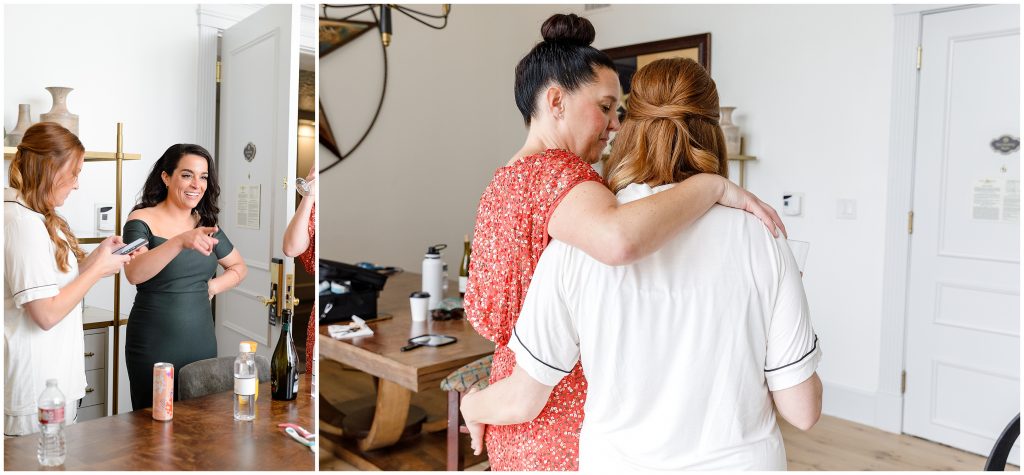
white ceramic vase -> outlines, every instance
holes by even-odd
[[[49,112],[40,115],[40,121],[53,122],[60,124],[67,129],[73,134],[77,136],[79,132],[79,116],[68,111],[66,101],[68,94],[74,89],[66,87],[47,87],[46,89],[51,93],[53,100],[53,106]]]
[[[30,104],[19,104],[19,111],[17,123],[14,129],[7,134],[3,145],[11,147],[15,147],[19,145],[25,132],[31,125],[31,121]]]
[[[739,127],[734,124],[732,120],[732,114],[736,107],[720,107],[720,126],[725,137],[727,153],[730,157],[740,155],[741,141]]]

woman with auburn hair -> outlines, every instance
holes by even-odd
[[[78,178],[83,166],[85,150],[78,138],[57,123],[43,122],[31,126],[26,132],[9,167],[9,187],[4,190],[5,237],[4,290],[5,355],[4,362],[4,434],[9,436],[30,434],[38,431],[37,399],[45,388],[47,379],[56,379],[67,400],[65,415],[66,424],[75,422],[78,404],[85,394],[84,339],[81,303],[87,291],[102,278],[116,273],[133,257],[112,254],[123,242],[119,236],[105,238],[87,257],[67,222],[55,210],[64,204],[71,191],[78,188]]]
[[[551,237],[569,243],[607,265],[624,265],[649,255],[706,212],[716,202],[753,213],[773,231],[782,224],[775,211],[751,194],[715,174],[699,174],[674,190],[621,206],[591,165],[598,161],[611,133],[619,129],[620,84],[611,58],[591,46],[596,34],[589,20],[575,15],[556,14],[542,24],[542,40],[517,65],[515,76],[515,100],[529,131],[525,143],[495,175],[481,197],[476,220],[473,254],[465,298],[466,316],[478,333],[496,343],[490,382],[495,383],[511,375],[516,357],[508,346],[537,262]],[[487,451],[494,470],[576,470],[587,383],[578,363],[553,391],[538,419],[522,424],[487,428]]]
[[[631,95],[625,119],[616,139],[619,146],[614,147],[605,167],[608,186],[614,192],[618,192],[630,184],[643,183],[653,186],[680,182],[699,173],[717,174],[727,178],[728,162],[724,135],[719,124],[719,105],[717,87],[704,68],[694,60],[677,59],[652,62],[641,69],[632,77],[637,91]]]
[[[797,428],[807,431],[820,418],[822,387],[816,371],[821,355],[796,262],[784,239],[772,237],[751,215],[717,205],[647,258],[627,266],[606,266],[564,242],[553,241],[539,260],[509,347],[516,359],[510,377],[464,397],[460,406],[471,433],[473,450],[479,450],[485,424],[516,424],[536,418],[558,384],[572,376],[567,369],[584,360],[589,387],[579,445],[579,469],[618,473],[660,470],[786,470],[786,454],[774,410]],[[669,193],[702,173],[726,175],[725,141],[718,122],[718,96],[714,82],[701,66],[688,58],[654,60],[634,74],[628,110],[611,159],[608,180],[623,204]]]
[[[124,240],[146,239],[149,243],[135,261],[125,267],[126,279],[138,289],[126,329],[125,356],[129,379],[133,411],[152,406],[153,365],[158,362],[170,362],[178,369],[195,361],[216,357],[217,347],[211,301],[214,296],[238,285],[246,276],[247,268],[239,252],[217,226],[219,186],[212,156],[201,145],[177,144],[168,148],[155,164],[145,183],[139,200],[124,226]],[[219,276],[215,275],[219,265],[225,271]],[[174,379],[176,399],[178,379]]]

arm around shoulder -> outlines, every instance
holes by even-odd
[[[570,190],[552,213],[548,227],[550,235],[582,250],[590,256],[607,265],[626,265],[647,256],[662,247],[666,242],[709,210],[722,195],[724,178],[715,175],[699,174],[664,192],[620,205],[612,192],[600,182],[584,182]]]

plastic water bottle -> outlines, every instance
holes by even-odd
[[[244,342],[239,344],[239,353],[234,362],[234,420],[250,421],[255,419],[257,379],[257,371],[253,352],[251,347],[248,343]]]
[[[50,379],[46,381],[46,386],[38,401],[38,416],[40,427],[40,438],[37,455],[39,463],[44,466],[58,466],[64,464],[66,457],[66,446],[64,430],[65,420],[65,397],[58,387],[58,379]]]

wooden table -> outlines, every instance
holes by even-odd
[[[479,336],[466,320],[434,321],[428,317],[428,321],[413,325],[410,313],[409,295],[421,288],[421,275],[412,273],[400,273],[389,278],[378,302],[378,313],[391,314],[392,318],[370,323],[375,335],[347,340],[335,340],[328,335],[326,324],[320,326],[319,352],[322,357],[337,361],[379,378],[376,405],[369,434],[358,441],[359,448],[364,451],[390,446],[399,440],[404,430],[412,393],[439,387],[439,383],[454,370],[493,352],[494,343]],[[440,347],[422,347],[406,352],[400,351],[410,338],[428,333],[450,335],[459,339],[456,343]]]
[[[63,470],[100,470],[113,471],[196,470],[213,471],[236,470],[269,470],[312,471],[315,467],[315,454],[308,448],[293,440],[277,427],[278,423],[292,422],[312,431],[316,427],[313,399],[310,395],[310,375],[300,375],[300,392],[294,401],[271,401],[270,382],[261,384],[255,421],[242,422],[233,420],[232,392],[214,394],[199,398],[174,402],[174,420],[165,422],[153,420],[151,408],[66,426],[67,454]],[[5,439],[4,445],[4,470],[42,470],[37,460],[38,435]]]

